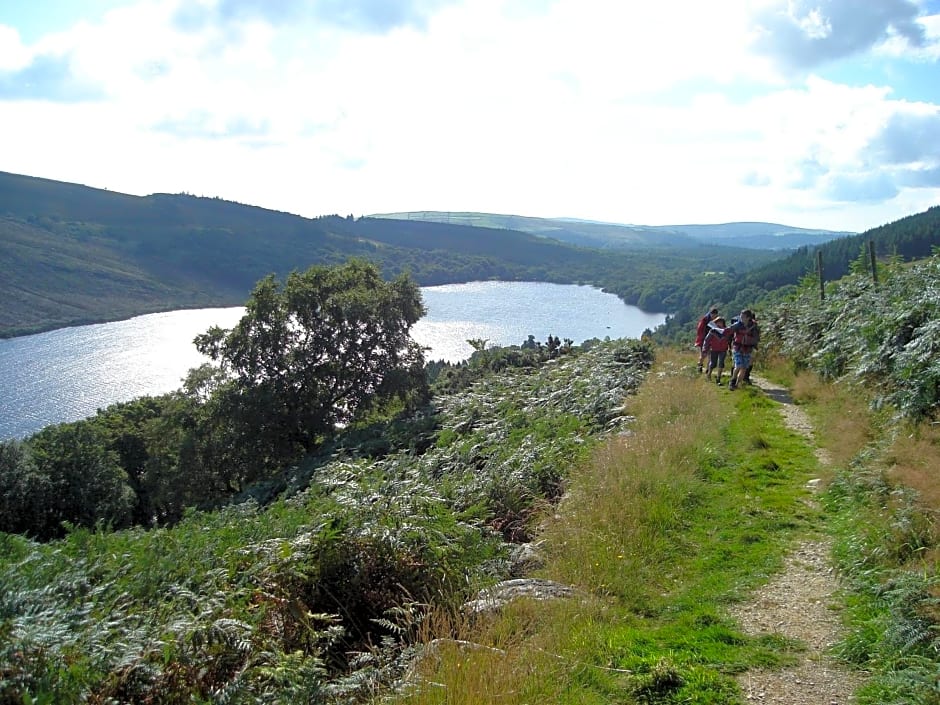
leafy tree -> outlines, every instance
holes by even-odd
[[[343,266],[314,266],[302,273],[292,272],[282,286],[272,275],[260,281],[253,290],[244,316],[231,331],[215,327],[195,339],[196,347],[218,364],[224,381],[215,380],[210,400],[216,419],[224,419],[226,435],[240,453],[248,480],[253,473],[288,462],[314,448],[339,428],[356,420],[358,415],[385,401],[426,393],[423,352],[410,336],[410,329],[425,313],[419,289],[406,274],[386,283],[374,264],[352,259]]]
[[[22,475],[30,490],[29,505],[35,508],[24,531],[43,539],[61,535],[64,522],[90,527],[102,521],[116,528],[128,526],[136,503],[136,497],[120,464],[117,453],[109,449],[107,436],[95,424],[79,422],[49,426],[29,438],[28,447],[31,457],[26,469],[31,471]]]
[[[22,442],[15,440],[0,442],[0,531],[11,533],[34,533],[36,517],[42,513],[42,504],[49,495],[49,480],[38,473],[28,449]]]
[[[231,439],[218,431],[220,427],[225,428],[225,418],[210,401],[200,399],[201,392],[192,388],[192,382],[207,366],[191,371],[183,390],[167,395],[161,416],[152,420],[144,430],[148,454],[140,482],[142,499],[146,499],[144,523],[174,523],[180,519],[188,507],[205,507],[231,494],[239,485],[230,475],[237,474],[237,466],[234,461],[235,450],[228,445]]]
[[[134,524],[150,524],[155,514],[145,476],[151,452],[163,446],[168,439],[165,433],[150,430],[170,405],[173,395],[146,396],[126,402],[120,402],[99,410],[95,416],[81,422],[95,425],[107,440],[107,447],[117,454],[121,466],[127,474],[128,481],[137,498],[133,520]]]

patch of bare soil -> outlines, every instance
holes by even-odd
[[[831,545],[826,539],[802,542],[787,556],[783,571],[755,592],[747,602],[735,606],[730,612],[745,632],[753,635],[774,634],[799,642],[806,649],[796,654],[798,661],[794,666],[771,670],[754,670],[741,674],[737,679],[748,702],[796,705],[840,705],[856,702],[853,694],[864,681],[863,674],[847,668],[829,655],[829,649],[840,637],[841,625],[836,607],[837,578],[830,564]],[[806,413],[792,402],[786,389],[755,376],[754,383],[768,395],[781,403],[780,409],[788,426],[813,441],[813,427]],[[821,463],[829,462],[824,452],[816,451]]]

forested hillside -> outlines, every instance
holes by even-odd
[[[922,257],[940,242],[938,207],[855,236],[839,238],[816,247],[802,247],[791,253],[714,245],[660,229],[479,214],[448,214],[476,225],[408,219],[356,218],[332,215],[311,219],[212,198],[163,194],[140,197],[0,172],[0,255],[5,263],[0,286],[5,305],[0,313],[0,337],[175,308],[242,304],[256,281],[270,273],[281,277],[314,264],[339,264],[354,256],[378,264],[387,279],[408,272],[420,286],[481,280],[526,280],[595,285],[646,311],[671,313],[659,335],[662,340],[682,341],[694,320],[713,303],[730,310],[758,306],[770,292],[795,285],[816,267],[816,251],[822,253],[825,278],[836,279],[847,271],[870,239],[880,257]],[[761,238],[774,236],[770,224],[728,224],[724,226],[682,226],[733,242],[739,226],[758,227]],[[555,237],[591,246],[574,246]],[[506,229],[514,225],[529,232]]]
[[[590,284],[606,289],[650,311],[661,311],[668,301],[645,293],[646,287],[667,278],[678,283],[733,257],[742,270],[780,255],[691,243],[670,249],[644,246],[615,253],[565,244],[559,241],[512,230],[426,222],[328,216],[311,219],[212,198],[165,194],[137,197],[43,179],[0,173],[0,256],[5,264],[0,280],[0,293],[5,303],[0,315],[0,337],[175,308],[242,304],[256,281],[271,273],[281,277],[314,264],[339,264],[354,256],[377,264],[389,280],[407,271],[419,285],[500,279]]]
[[[667,281],[675,298],[674,305],[670,310],[675,313],[658,332],[661,339],[676,342],[691,342],[695,320],[714,304],[730,315],[735,315],[744,308],[763,308],[763,302],[771,300],[796,287],[805,276],[816,277],[817,256],[821,257],[824,281],[837,280],[857,267],[868,268],[868,243],[873,242],[876,256],[883,262],[893,259],[909,261],[929,255],[940,243],[940,206],[935,206],[922,213],[912,215],[857,235],[837,239],[813,248],[801,248],[787,256],[744,271],[737,268],[734,259],[730,259],[723,270],[706,273],[683,285]]]

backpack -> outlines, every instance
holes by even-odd
[[[742,321],[740,326],[735,328],[734,333],[734,347],[742,352],[748,352],[757,347],[760,337],[759,329],[756,322],[752,320],[749,325],[744,325]]]
[[[706,336],[702,346],[704,350],[708,350],[716,352],[724,352],[728,350],[730,340],[723,333],[722,329],[715,328],[711,328]]]

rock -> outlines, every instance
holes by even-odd
[[[539,543],[530,542],[515,545],[510,549],[509,562],[510,562],[509,571],[510,575],[516,578],[522,577],[536,569],[543,567],[545,561]]]
[[[497,611],[514,599],[525,598],[541,601],[572,597],[578,592],[573,588],[551,580],[532,578],[518,578],[500,582],[489,588],[480,591],[476,599],[468,602],[463,606],[466,611],[477,614],[486,612]]]

